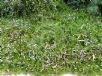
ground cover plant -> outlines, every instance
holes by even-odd
[[[64,7],[63,9],[59,8],[59,10],[53,11],[49,13],[43,13],[45,14],[40,13],[35,15],[31,14],[31,18],[27,17],[10,18],[6,17],[1,17],[0,20],[0,70],[1,72],[12,73],[19,73],[21,72],[26,73],[30,73],[34,74],[38,76],[43,75],[54,74],[58,74],[69,72],[75,73],[82,76],[82,75],[91,76],[102,75],[102,28],[102,24],[101,17],[90,16],[90,15],[86,13],[82,10],[74,11],[72,9]]]

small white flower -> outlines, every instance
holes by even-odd
[[[36,60],[36,56],[32,56],[30,57],[32,60]]]
[[[93,60],[97,59],[96,58],[94,54],[92,56]]]

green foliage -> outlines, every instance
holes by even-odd
[[[87,10],[89,13],[94,15],[98,15],[99,11],[99,9],[97,5],[90,4],[87,9]]]
[[[101,15],[102,13],[102,9],[101,11],[102,7],[102,0],[92,0],[89,5],[87,9],[89,13],[96,15]],[[100,6],[101,6],[101,7],[100,8]]]
[[[53,11],[57,11],[55,10],[59,11],[60,9],[60,11],[66,6],[63,6],[62,1],[63,0],[25,0],[27,1],[23,0],[1,0],[0,3],[0,16],[8,16],[15,17],[19,17],[24,16],[22,17],[26,16],[24,17],[29,16],[31,16],[32,13],[36,15],[39,14],[48,14],[52,12]],[[87,9],[88,12],[95,15],[97,14],[98,15],[102,14],[102,10],[101,12],[102,6],[102,1],[100,0],[68,0],[67,4],[68,2],[68,6],[69,4],[72,8],[76,9],[80,7],[85,7],[83,8]]]
[[[33,73],[38,76],[39,76],[46,73],[47,75],[48,76],[48,73],[53,74],[57,74],[67,72],[73,72],[73,73],[77,72],[86,75],[86,76],[91,76],[90,73],[94,76],[95,75],[100,74],[100,76],[102,75],[102,26],[102,22],[100,18],[98,16],[97,18],[89,15],[85,13],[83,13],[84,11],[82,10],[74,11],[62,5],[60,5],[61,1],[59,0],[25,0],[10,0],[12,1],[5,0],[1,0],[0,9],[2,17],[3,16],[31,16],[29,15],[33,16],[29,18],[9,18],[1,17],[0,20],[0,69],[1,71],[21,73],[22,72],[26,72]],[[99,11],[96,10],[100,8],[96,5],[99,5],[98,2],[91,2],[93,3],[89,4],[90,8],[87,9],[93,12],[95,10],[94,14],[95,13]],[[30,15],[33,13],[34,16]],[[80,1],[84,2],[84,0]],[[7,1],[9,2],[4,2]],[[54,10],[55,12],[52,11]]]
[[[83,74],[87,76],[96,76],[96,75],[101,73],[101,75],[100,76],[102,75],[102,31],[101,33],[102,27],[102,23],[100,18],[98,18],[90,16],[82,11],[78,11],[74,12],[69,9],[67,9],[60,12],[55,12],[53,13],[53,17],[46,17],[42,16],[42,18],[43,19],[35,21],[31,19],[33,19],[33,17],[28,19],[23,18],[19,19],[14,19],[0,18],[0,70],[3,71],[20,73],[25,72],[37,74],[36,76],[39,76],[43,74],[52,74],[56,74],[70,72],[77,72]],[[93,75],[89,75],[90,72]]]
[[[57,5],[55,4],[59,1],[51,0],[1,0],[0,3],[0,13],[1,11],[0,15],[3,16],[11,15],[12,16],[17,16],[15,15],[20,16],[26,16],[27,15],[28,16],[29,15],[30,17],[31,13],[35,14],[48,12],[57,7],[53,7]]]
[[[68,1],[67,4],[73,8],[76,9],[83,8],[84,6],[84,9],[87,9],[85,10],[91,14],[96,15],[102,15],[102,0],[66,0]]]

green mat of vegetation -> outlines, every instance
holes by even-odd
[[[87,76],[90,74],[98,75],[96,74],[102,75],[102,23],[101,18],[92,16],[90,16],[82,11],[73,11],[67,8],[68,9],[63,10],[59,12],[52,12],[50,16],[46,15],[47,16],[38,15],[39,18],[36,19],[36,16],[31,16],[33,17],[28,19],[26,18],[11,19],[7,18],[0,18],[0,70],[1,72],[5,71],[14,73],[14,72],[18,73],[20,72],[29,73],[33,73],[39,76],[39,75],[46,74],[44,75],[51,74],[57,74],[69,72],[83,74]]]

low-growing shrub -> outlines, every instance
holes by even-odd
[[[74,9],[77,9],[82,8],[86,9],[87,12],[94,15],[102,15],[102,0],[63,0],[63,2]]]
[[[0,16],[8,16],[6,15],[15,16],[28,16],[29,14],[29,17],[31,13],[38,14],[38,13],[47,12],[54,8],[55,8],[53,4],[53,3],[57,2],[53,0],[0,0]]]

